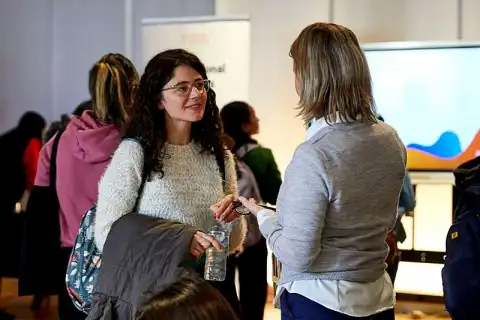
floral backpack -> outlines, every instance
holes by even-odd
[[[101,253],[97,247],[94,240],[94,226],[96,206],[86,212],[81,222],[79,232],[76,238],[75,245],[72,251],[67,268],[66,277],[66,282],[67,290],[76,308],[83,312],[88,314],[91,304],[91,299],[98,276],[99,269],[101,264]]]
[[[66,272],[66,284],[67,290],[76,308],[87,314],[90,310],[94,291],[96,285],[100,267],[102,254],[95,244],[94,235],[94,226],[96,211],[96,205],[86,212],[81,222],[78,234],[69,261]],[[138,196],[134,208],[134,212],[138,207],[138,203],[146,180],[147,174],[143,171],[142,181],[138,192]]]

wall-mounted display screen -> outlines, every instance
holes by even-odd
[[[452,170],[462,163],[480,155],[480,45],[397,47],[385,44],[364,48],[371,72],[374,95],[378,112],[384,117],[385,121],[394,127],[407,147],[408,153],[408,169],[413,170],[438,171]]]

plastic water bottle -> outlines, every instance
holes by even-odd
[[[227,260],[229,249],[229,231],[226,224],[220,221],[215,220],[208,234],[217,239],[221,243],[223,247],[223,251],[218,251],[215,247],[211,246],[206,251],[206,261],[205,266],[204,279],[208,281],[224,281],[226,277],[227,265]]]

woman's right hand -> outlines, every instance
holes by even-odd
[[[218,251],[222,251],[223,247],[221,243],[213,237],[200,231],[197,231],[193,237],[190,249],[190,253],[197,258],[198,258],[202,257],[206,250],[211,246],[215,247]]]

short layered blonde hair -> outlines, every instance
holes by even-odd
[[[300,86],[299,116],[307,123],[313,119],[324,117],[328,123],[337,121],[350,122],[359,119],[364,122],[376,123],[377,121],[370,74],[366,58],[355,34],[349,29],[343,26],[331,23],[315,23],[306,27],[292,44],[289,55],[293,58],[294,65],[293,69]]]

